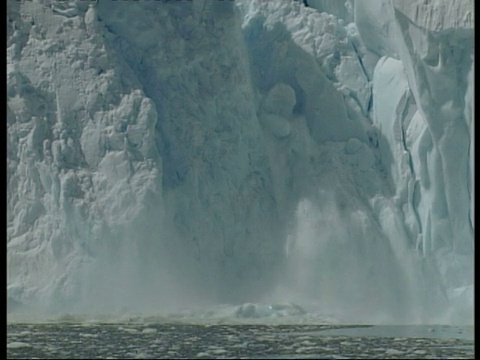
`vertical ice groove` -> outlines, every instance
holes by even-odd
[[[415,173],[412,161],[412,159],[410,151],[406,142],[406,134],[405,123],[407,120],[406,118],[408,114],[407,112],[409,107],[410,97],[410,96],[409,92],[405,93],[405,95],[406,100],[403,105],[403,108],[401,112],[400,122],[401,132],[401,143],[403,147],[403,150],[407,153],[408,159],[408,163],[409,169],[413,177],[415,177]]]
[[[464,114],[470,136],[469,135],[468,156],[468,183],[467,187],[469,195],[470,200],[469,217],[470,226],[473,234],[474,226],[474,221],[473,223],[474,215],[474,153],[475,155],[474,148],[475,143],[474,140],[474,134],[475,130],[474,127],[475,122],[473,121],[474,117],[473,85],[474,73],[474,62],[472,61],[471,67],[467,77],[467,89],[465,93],[465,102],[464,100],[465,107]]]
[[[366,78],[368,78],[369,77],[362,60],[361,56],[358,52],[357,48],[353,42],[351,42],[351,45],[356,55],[358,62],[359,63]]]

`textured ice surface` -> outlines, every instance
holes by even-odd
[[[471,323],[473,318],[473,7],[470,1],[312,1],[309,8],[296,1],[99,2],[38,0],[22,2],[7,1],[7,278],[9,311],[26,314],[52,312],[105,314],[162,313],[192,307],[208,309],[212,304],[229,303],[229,317],[266,318],[283,313],[260,304],[298,304],[308,314],[332,316],[344,322]]]

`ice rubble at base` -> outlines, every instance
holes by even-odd
[[[471,322],[473,305],[473,24],[471,2],[438,0],[428,3],[385,0],[339,1],[311,0],[309,9],[298,2],[237,1],[236,9],[232,2],[129,2],[88,4],[79,0],[64,3],[42,0],[21,3],[9,0],[7,35],[7,148],[8,294],[10,299],[44,310],[108,312],[113,308],[161,309],[222,302],[275,303],[275,299],[302,303],[314,298],[325,313],[347,311],[346,319],[358,321],[385,317],[384,321],[427,322]],[[266,314],[267,305],[240,305],[239,313]]]

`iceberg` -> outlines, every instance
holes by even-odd
[[[308,0],[308,7],[299,1],[146,1],[122,2],[73,0],[60,3],[51,0],[7,1],[7,287],[10,316],[19,311],[34,314],[110,313],[124,310],[155,314],[230,303],[230,317],[262,318],[311,314],[335,315],[344,322],[406,324],[448,323],[469,324],[473,323],[474,141],[474,106],[473,5],[472,1]]]

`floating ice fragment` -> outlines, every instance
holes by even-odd
[[[21,342],[12,342],[7,344],[7,349],[11,349],[24,348],[32,347],[33,346],[27,343]]]
[[[404,354],[404,352],[394,349],[390,349],[386,350],[385,354],[388,355],[397,355]]]

